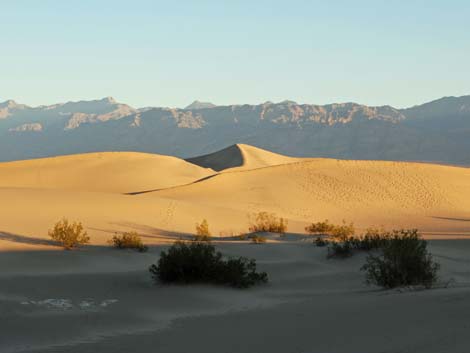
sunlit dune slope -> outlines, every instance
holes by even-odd
[[[344,219],[355,221],[363,225],[404,225],[413,226],[413,217],[425,217],[431,223],[439,217],[458,215],[470,217],[470,169],[436,165],[416,163],[373,161],[348,161],[325,159],[307,161],[252,170],[223,173],[203,181],[189,185],[160,191],[154,194],[155,197],[162,197],[205,205],[255,212],[261,210],[272,211],[299,221],[319,220],[326,218],[336,221]]]
[[[235,144],[224,149],[210,154],[187,159],[187,161],[206,168],[210,168],[217,171],[238,170],[243,170],[260,168],[264,167],[296,162],[303,159],[290,157],[278,154],[252,146],[243,144]]]
[[[212,171],[195,165],[174,157],[142,153],[124,152],[106,152],[104,153],[91,153],[4,163],[0,163],[0,187],[7,188],[39,188],[84,191],[114,192],[122,193],[147,190],[151,190],[189,183],[215,173]]]

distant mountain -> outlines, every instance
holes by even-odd
[[[195,101],[183,109],[188,110],[192,110],[207,109],[216,107],[217,106],[209,102],[202,102],[195,100],[197,101]]]
[[[184,158],[207,154],[237,143],[249,144],[278,153],[301,157],[327,157],[351,159],[414,160],[470,165],[470,96],[448,97],[406,109],[397,109],[390,106],[373,107],[352,103],[322,105],[300,104],[290,101],[252,105],[212,106],[197,101],[184,109],[170,108],[154,108],[136,109],[109,98],[91,101],[71,102],[49,106],[30,107],[10,101],[0,103],[0,161],[99,151],[139,151],[173,155]]]

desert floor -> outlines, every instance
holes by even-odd
[[[442,265],[440,286],[431,290],[381,290],[366,285],[360,268],[364,261],[363,253],[345,260],[326,259],[326,250],[303,240],[257,245],[246,243],[218,243],[217,247],[226,255],[241,255],[256,258],[260,269],[269,272],[270,283],[245,290],[205,286],[164,286],[152,283],[147,267],[159,257],[160,245],[143,254],[102,247],[90,247],[75,251],[23,251],[3,253],[0,257],[0,314],[0,351],[5,353],[16,352],[241,352],[394,352],[467,352],[470,342],[468,318],[470,314],[470,240],[431,240],[430,250]]]
[[[296,352],[447,352],[468,352],[470,322],[470,168],[416,163],[289,158],[244,145],[236,145],[216,153],[185,161],[173,157],[133,153],[97,153],[0,164],[0,314],[0,352]],[[433,290],[399,290],[385,291],[366,285],[361,270],[366,254],[358,254],[346,260],[326,259],[326,248],[316,248],[304,231],[306,224],[324,220],[354,222],[359,232],[373,225],[388,228],[418,228],[429,241],[432,254],[442,266],[439,285]],[[217,247],[225,255],[255,258],[261,270],[268,272],[270,283],[246,290],[200,286],[163,286],[152,282],[147,267],[157,261],[160,251],[178,238],[191,238],[196,222],[208,220]],[[261,211],[272,212],[289,220],[289,234],[282,238],[270,234],[268,243],[259,245],[229,239],[230,235],[248,231],[248,215]],[[48,230],[62,217],[82,221],[91,239],[91,244],[78,250],[64,251],[48,238]],[[148,253],[114,250],[107,243],[114,233],[136,230],[150,249]]]

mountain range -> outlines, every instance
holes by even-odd
[[[237,143],[249,144],[275,152],[298,157],[326,157],[344,159],[358,159],[424,161],[465,165],[470,165],[470,96],[446,97],[431,102],[401,110],[390,106],[373,107],[354,103],[344,103],[323,105],[301,104],[291,101],[276,103],[268,102],[256,105],[237,105],[217,106],[211,103],[195,101],[185,108],[150,107],[137,109],[108,97],[99,100],[71,102],[46,106],[31,107],[11,100],[0,103],[0,161],[5,161],[98,151],[132,151],[164,154],[187,158],[210,153]]]

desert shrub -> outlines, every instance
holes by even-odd
[[[266,283],[268,279],[266,272],[256,272],[256,265],[255,260],[250,260],[243,257],[237,258],[223,259],[222,254],[216,251],[214,246],[210,244],[201,242],[186,243],[184,242],[177,242],[166,251],[162,251],[160,258],[157,264],[151,265],[149,269],[154,280],[164,283],[180,283],[184,284],[197,283],[209,283],[229,286],[243,288],[249,287],[258,283]]]
[[[254,214],[249,217],[250,219],[249,231],[253,233],[258,232],[265,232],[280,233],[282,234],[286,232],[287,228],[288,221],[281,217],[277,217],[275,214],[266,212],[259,212]]]
[[[195,241],[210,241],[211,239],[211,234],[209,230],[209,226],[207,221],[205,218],[200,224],[196,223],[196,234],[194,238]]]
[[[344,220],[342,225],[335,225],[331,223],[327,220],[321,222],[313,223],[304,229],[311,234],[322,235],[327,235],[332,237],[339,241],[346,241],[347,239],[355,234],[355,228],[353,223],[347,224]]]
[[[252,243],[257,244],[267,243],[265,242],[267,241],[266,237],[256,234],[255,234],[250,237]]]
[[[53,229],[49,230],[48,235],[55,241],[59,242],[65,249],[69,250],[78,246],[89,243],[90,239],[87,234],[81,222],[74,222],[70,223],[66,218],[64,218],[55,224]]]
[[[248,234],[246,233],[241,233],[235,237],[239,240],[246,240],[248,238]]]
[[[368,228],[362,236],[358,237],[351,237],[347,240],[351,245],[354,249],[366,251],[370,251],[376,249],[380,249],[386,246],[392,237],[390,233],[386,232],[382,229],[374,228]]]
[[[269,280],[266,272],[256,272],[256,263],[254,259],[248,259],[244,257],[240,257],[238,258],[230,258],[224,261],[219,268],[219,273],[217,277],[219,277],[218,283],[227,285],[238,288],[247,288],[255,285],[259,283],[265,283]]]
[[[135,249],[140,252],[144,252],[148,250],[148,247],[144,245],[141,238],[137,232],[125,232],[120,235],[116,233],[110,241],[113,246],[119,249]]]
[[[333,227],[335,228],[331,231],[330,235],[334,238],[340,241],[346,241],[349,237],[354,236],[355,232],[355,228],[353,223],[347,224],[344,220],[342,224],[343,225],[337,225]]]
[[[330,243],[327,240],[320,236],[317,236],[314,241],[315,245],[318,247],[323,247],[328,245]]]
[[[333,230],[334,230],[335,226],[329,222],[328,218],[327,220],[326,220],[322,222],[313,223],[305,228],[305,231],[309,232],[310,234],[323,235],[330,235]]]
[[[352,256],[353,252],[353,248],[351,245],[351,243],[346,241],[341,243],[337,242],[332,242],[329,248],[328,247],[328,252],[327,257],[330,258],[346,258]]]
[[[432,257],[427,250],[427,242],[421,238],[416,230],[402,230],[400,231],[394,231],[382,249],[382,254],[378,256],[373,255],[369,255],[362,270],[366,272],[366,281],[370,284],[375,284],[387,288],[393,288],[402,286],[417,285],[422,285],[429,289],[437,280],[437,273],[440,266],[433,261]]]

